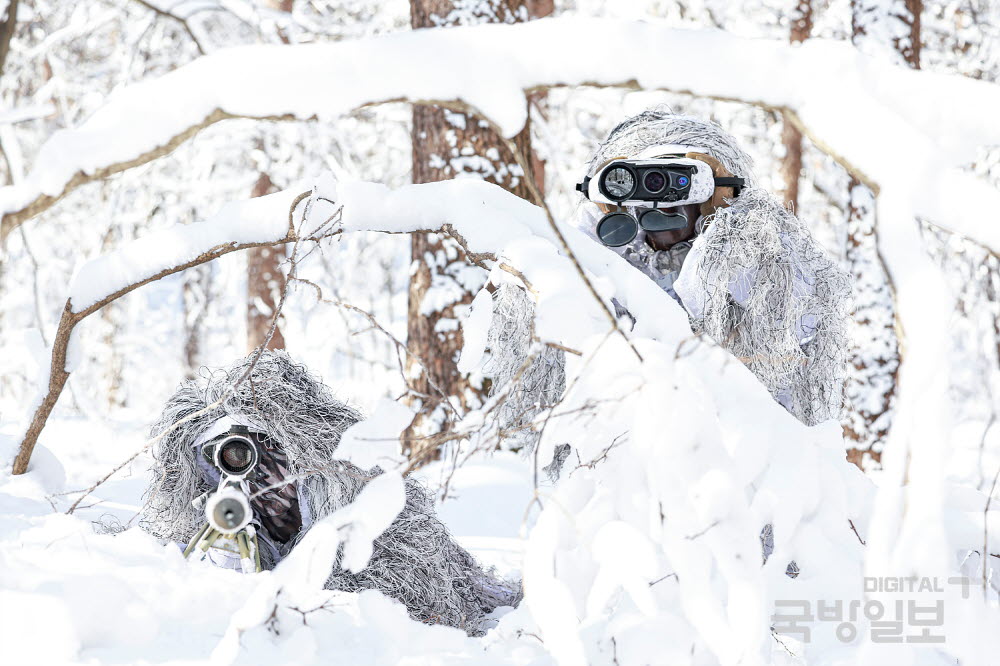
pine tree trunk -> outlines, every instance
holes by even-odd
[[[284,279],[281,269],[281,263],[286,256],[283,244],[270,247],[254,248],[249,250],[247,256],[247,351],[255,349],[264,342],[270,329],[274,312],[284,286]],[[252,191],[252,197],[264,196],[276,190],[267,174],[261,174]],[[275,331],[267,345],[267,349],[285,349],[285,342],[279,326]]]
[[[850,185],[847,231],[847,261],[855,282],[856,308],[852,324],[853,332],[846,390],[847,408],[843,422],[845,436],[853,442],[847,452],[848,459],[862,468],[880,466],[881,452],[891,425],[900,355],[895,319],[895,306],[892,286],[878,251],[876,203],[873,192],[853,178]],[[852,0],[852,42],[862,50],[871,53],[892,53],[900,62],[919,70],[921,0],[897,0],[888,5],[878,0]],[[887,43],[879,35],[891,35]]]
[[[898,341],[895,330],[895,311],[893,297],[886,272],[877,252],[875,198],[870,189],[853,178],[850,185],[848,206],[846,259],[855,282],[855,310],[851,325],[852,347],[849,354],[850,363],[845,391],[847,406],[843,422],[845,437],[851,441],[847,453],[848,460],[863,468],[881,465],[881,452],[891,424],[899,359]]]
[[[198,368],[202,365],[201,352],[204,324],[210,306],[212,289],[213,263],[185,270],[182,291],[182,300],[184,312],[184,329],[185,335],[184,354],[186,377],[191,380],[197,376]]]
[[[785,150],[785,155],[782,165],[782,175],[784,182],[784,196],[786,205],[790,204],[793,210],[798,209],[799,184],[802,167],[802,136],[799,130],[790,122],[787,117],[783,117],[782,140]],[[812,29],[813,21],[811,0],[798,0],[795,10],[791,17],[790,42],[794,44],[802,42],[809,38]]]
[[[486,394],[487,386],[473,385],[459,373],[456,366],[463,339],[456,319],[460,309],[472,300],[485,275],[471,269],[463,252],[455,242],[439,234],[413,234],[411,250],[412,263],[408,307],[408,344],[412,352],[424,362],[424,368],[408,357],[407,372],[418,413],[405,436],[409,457],[419,464],[438,458],[439,450],[433,436],[448,431],[450,422],[435,385],[460,413],[478,406]],[[476,117],[423,105],[413,107],[413,183],[440,181],[471,174],[499,185],[522,198],[530,198],[524,178],[533,176],[542,191],[542,168],[531,152],[529,125],[515,137],[515,143],[533,166],[534,173],[524,174],[502,140]],[[471,8],[449,0],[411,0],[411,26],[421,28],[492,22],[513,23],[552,13],[552,1],[504,0],[483,0]]]

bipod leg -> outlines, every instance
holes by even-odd
[[[244,529],[235,534],[235,539],[241,560],[241,566],[243,573],[251,573],[259,571],[259,564],[255,565],[255,555],[252,551],[255,545],[251,541],[251,535]]]
[[[210,528],[203,537],[199,546],[202,551],[206,553],[222,535],[215,528]]]
[[[260,559],[260,554],[258,540],[257,535],[255,530],[253,530],[251,536],[251,544],[253,552],[255,564],[255,568],[257,573],[261,572],[262,570]]]
[[[209,528],[209,524],[206,522],[195,534],[191,539],[183,552],[183,557],[188,558],[191,553]]]

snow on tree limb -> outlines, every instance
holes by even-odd
[[[974,159],[978,144],[1000,142],[1000,128],[992,121],[1000,110],[1000,87],[960,77],[913,71],[858,54],[850,45],[818,39],[796,47],[775,41],[744,39],[716,30],[678,30],[661,23],[573,18],[540,19],[526,24],[420,30],[333,44],[237,47],[211,54],[160,78],[139,83],[113,94],[106,105],[78,128],[56,132],[38,153],[32,173],[21,184],[0,189],[0,241],[23,221],[43,211],[73,188],[163,156],[209,124],[228,118],[294,119],[331,118],[368,104],[398,101],[425,103],[460,99],[496,123],[507,137],[516,134],[525,122],[525,91],[573,85],[622,86],[670,90],[792,111],[807,135],[869,185],[906,188],[921,216],[1000,252],[1000,228],[983,225],[965,201],[1000,205],[1000,194],[957,169]],[[663,59],[662,44],[677,50],[712,54],[712,58]],[[631,43],[630,58],[615,58],[600,44]],[[747,72],[782,72],[782,76],[747,76]]]
[[[151,282],[213,260],[225,254],[249,248],[291,242],[297,239],[292,224],[292,216],[296,207],[309,192],[293,198],[289,191],[226,207],[214,218],[199,224],[175,226],[132,242],[106,255],[100,256],[83,265],[70,284],[69,294],[56,329],[51,351],[51,365],[47,374],[47,386],[40,386],[39,399],[31,407],[32,413],[13,464],[14,475],[26,472],[35,445],[75,366],[73,348],[75,327],[84,319],[118,298]]]
[[[318,184],[314,199],[328,202],[341,212],[341,225],[304,239],[323,238],[344,232],[371,231],[390,233],[443,232],[455,238],[471,257],[488,267],[501,266],[500,255],[517,266],[541,304],[572,315],[541,319],[537,333],[543,339],[573,346],[582,344],[585,333],[597,326],[606,329],[607,323],[601,308],[613,297],[643,316],[634,333],[659,340],[687,330],[687,318],[671,300],[669,307],[643,307],[643,303],[661,303],[663,294],[654,283],[574,228],[566,227],[560,231],[575,260],[560,252],[561,242],[543,210],[492,184],[477,180],[464,179],[404,187],[393,191],[381,185],[361,182],[338,184],[335,189],[328,180]],[[70,283],[68,298],[55,335],[47,389],[34,410],[14,466],[14,473],[24,473],[34,446],[74,367],[71,350],[74,329],[81,321],[114,300],[150,282],[238,250],[300,240],[292,225],[292,213],[308,193],[296,195],[298,188],[228,205],[207,221],[156,231],[84,264]],[[597,300],[584,295],[588,280],[603,292]]]

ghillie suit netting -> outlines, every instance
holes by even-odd
[[[302,521],[301,531],[274,552],[261,547],[262,568],[270,569],[301,540],[312,524],[351,503],[381,469],[363,470],[336,457],[336,449],[344,432],[363,418],[359,412],[334,397],[329,388],[283,352],[264,351],[247,379],[232,389],[251,366],[252,355],[229,366],[183,383],[167,402],[150,435],[157,436],[182,419],[223,398],[221,405],[184,423],[165,435],[155,447],[151,484],[146,494],[141,527],[156,537],[184,544],[205,522],[204,514],[191,501],[216,487],[199,466],[200,452],[194,443],[221,417],[248,419],[280,445],[288,460],[288,481],[297,483]],[[325,586],[329,589],[349,591],[375,589],[404,604],[413,619],[461,628],[476,636],[486,630],[485,616],[500,606],[517,604],[521,589],[478,565],[471,555],[461,548],[436,516],[431,495],[413,479],[406,480],[406,505],[388,529],[375,540],[370,564],[356,575],[342,569],[336,562]]]
[[[851,291],[850,277],[826,255],[799,221],[764,190],[750,189],[706,219],[706,231],[696,240],[675,286],[693,320],[695,331],[703,331],[728,349],[748,367],[786,409],[809,426],[840,415],[846,374],[847,330]]]
[[[506,447],[515,450],[530,451],[537,441],[538,433],[532,426],[535,417],[542,411],[555,405],[565,391],[565,356],[563,352],[532,340],[534,328],[534,302],[526,290],[511,284],[501,284],[493,294],[493,317],[488,335],[488,343],[491,354],[484,370],[492,379],[491,396],[504,395],[496,410],[496,423],[501,439]]]
[[[707,334],[746,364],[779,403],[808,426],[839,415],[842,407],[851,288],[849,276],[831,261],[802,224],[771,195],[756,187],[752,161],[732,136],[714,123],[656,108],[621,122],[595,152],[588,170],[592,177],[603,164],[620,157],[627,158],[659,143],[698,146],[720,161],[730,173],[747,181],[744,190],[730,204],[698,220],[696,238],[663,251],[652,250],[641,231],[632,244],[615,250],[684,305],[695,331]],[[601,214],[594,205],[584,205],[580,223],[584,231],[595,238],[594,225]]]

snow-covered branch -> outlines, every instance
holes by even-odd
[[[660,23],[571,18],[544,19],[523,24],[422,30],[334,44],[294,46],[249,46],[220,51],[153,81],[144,81],[116,93],[103,108],[78,128],[56,133],[39,151],[32,174],[18,185],[0,189],[1,237],[73,188],[162,156],[209,124],[233,117],[302,119],[331,118],[369,104],[391,101],[428,102],[460,99],[494,121],[510,137],[525,124],[525,92],[557,86],[630,86],[677,91],[788,110],[816,143],[875,187],[904,190],[921,216],[1000,252],[1000,228],[979,224],[979,205],[1000,206],[1000,194],[957,168],[973,160],[978,144],[1000,142],[1000,129],[992,120],[1000,110],[1000,87],[961,77],[911,71],[861,55],[844,43],[815,40],[796,46],[768,40],[744,39],[716,30],[678,30]],[[616,57],[600,44],[630,44],[629,58]],[[664,57],[664,45],[693,57],[678,59]]]
[[[498,266],[498,256],[518,267],[541,303],[555,302],[573,310],[574,317],[548,317],[539,321],[538,336],[573,348],[583,343],[595,326],[608,330],[604,311],[612,296],[643,317],[636,334],[659,339],[670,331],[686,330],[687,322],[679,307],[642,307],[642,303],[659,303],[662,295],[656,285],[570,226],[560,230],[573,259],[558,250],[563,244],[543,210],[491,184],[476,180],[459,180],[406,187],[392,192],[380,185],[362,182],[317,186],[315,200],[334,201],[343,206],[341,226],[323,231],[322,237],[352,231],[399,233],[436,230],[450,235],[487,267]],[[191,225],[177,225],[141,238],[83,265],[74,277],[54,341],[47,391],[32,415],[15,464],[15,474],[25,470],[35,443],[74,366],[72,359],[72,335],[77,324],[112,301],[148,283],[240,249],[297,241],[290,213],[304,195],[295,196],[296,189],[228,205],[208,221]],[[587,280],[602,292],[600,301],[590,298]],[[609,279],[620,287],[610,292]],[[592,326],[581,326],[581,317]]]
[[[13,474],[23,474],[27,469],[35,445],[77,362],[74,335],[77,325],[84,319],[120,297],[161,278],[213,260],[231,252],[297,240],[292,217],[296,206],[309,192],[296,196],[288,191],[224,207],[214,218],[201,223],[184,226],[180,225],[152,234],[84,264],[71,282],[69,293],[53,339],[47,386],[40,386],[39,397],[22,438],[13,466]]]

